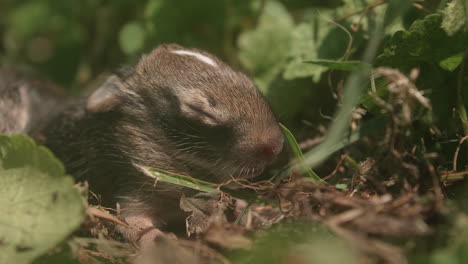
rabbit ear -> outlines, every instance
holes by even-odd
[[[87,111],[98,113],[99,112],[106,112],[111,110],[120,105],[122,101],[121,94],[122,89],[123,85],[119,77],[115,75],[111,75],[105,82],[105,83],[90,95],[87,102]]]

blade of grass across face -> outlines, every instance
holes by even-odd
[[[168,172],[164,170],[155,168],[144,168],[140,167],[146,175],[151,177],[159,181],[173,184],[185,187],[203,192],[212,192],[217,191],[216,184],[196,179],[191,177]]]
[[[258,194],[239,189],[230,189],[223,186],[218,186],[218,184],[212,183],[187,176],[169,172],[161,169],[155,168],[146,168],[140,166],[140,169],[148,176],[153,178],[158,181],[169,183],[177,185],[196,190],[202,192],[207,192],[221,191],[226,193],[230,195],[235,198],[250,201],[256,200],[258,198]]]
[[[296,140],[290,130],[284,126],[285,125],[280,124],[281,127],[295,156],[306,175],[312,179],[315,183],[319,183],[324,184],[325,182],[309,167],[304,163],[304,157],[302,152]]]

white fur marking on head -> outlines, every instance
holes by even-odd
[[[219,66],[210,58],[204,55],[192,51],[184,50],[177,50],[175,51],[170,51],[173,53],[180,55],[184,55],[193,56],[200,60],[201,61],[206,63],[212,66],[217,67]]]

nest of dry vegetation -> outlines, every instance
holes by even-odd
[[[224,255],[228,251],[241,249],[246,250],[250,249],[259,231],[267,229],[281,222],[296,221],[325,224],[331,231],[349,243],[368,264],[383,261],[387,263],[406,263],[405,250],[400,244],[391,242],[402,238],[429,237],[432,231],[427,222],[441,213],[437,199],[422,199],[416,188],[409,188],[398,195],[389,192],[381,194],[369,190],[346,192],[330,186],[317,185],[304,178],[289,179],[261,191],[271,200],[275,199],[276,203],[247,205],[245,201],[236,199],[224,193],[206,194],[181,199],[181,208],[189,214],[186,220],[186,237],[177,237],[173,234],[162,233],[157,239],[153,250],[144,253],[135,246],[115,241],[114,225],[126,225],[117,218],[101,209],[90,207],[88,222],[82,227],[101,239],[78,240],[80,260],[105,259],[113,263],[126,263],[130,260],[134,263],[231,263]],[[292,259],[290,263],[302,263]]]

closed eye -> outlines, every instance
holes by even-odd
[[[204,109],[200,106],[195,104],[187,104],[187,107],[190,108],[191,111],[193,111],[193,114],[198,116],[199,119],[205,121],[206,124],[213,125],[217,125],[219,122],[217,118],[214,114],[210,113]]]

